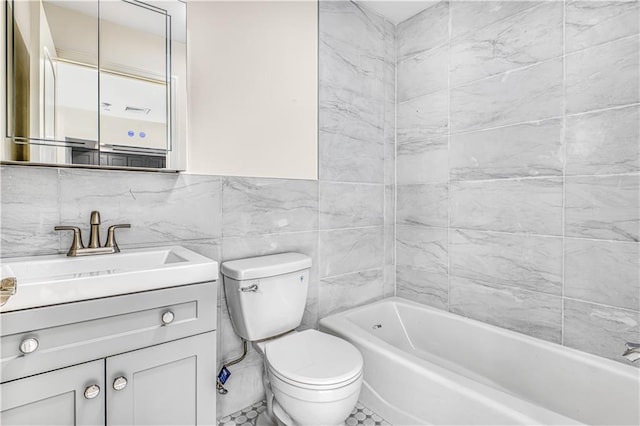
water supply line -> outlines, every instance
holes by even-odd
[[[231,374],[227,368],[238,363],[245,359],[248,351],[248,347],[247,340],[242,339],[243,343],[243,352],[241,356],[226,363],[222,367],[217,377],[216,383],[216,387],[219,394],[224,395],[228,393],[228,390],[224,386]]]

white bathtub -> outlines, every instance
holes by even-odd
[[[365,363],[364,382],[360,400],[394,425],[505,425],[526,424],[561,425],[578,424],[609,425],[640,425],[640,369],[575,350],[398,298],[390,298],[382,301],[325,318],[320,321],[320,329],[350,341],[363,353]]]

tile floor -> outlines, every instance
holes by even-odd
[[[261,401],[219,420],[219,426],[255,426],[258,415],[266,409],[266,401]],[[358,426],[362,425],[371,426],[389,426],[391,425],[371,410],[358,403],[349,417],[346,421],[346,426]]]

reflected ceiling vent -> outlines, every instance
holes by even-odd
[[[152,110],[149,108],[140,108],[136,107],[126,106],[125,108],[125,112],[141,115],[147,115]]]

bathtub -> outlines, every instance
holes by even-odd
[[[640,369],[412,302],[399,298],[390,298],[372,304],[327,317],[319,321],[321,330],[348,340],[362,352],[365,364],[364,381],[360,401],[395,425],[516,425],[523,424],[556,425],[591,424],[596,425],[640,425]]]

